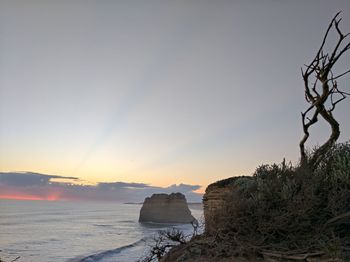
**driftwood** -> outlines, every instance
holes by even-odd
[[[269,251],[270,252],[264,251],[261,252],[261,254],[265,257],[282,259],[296,261],[307,261],[307,259],[311,258],[320,257],[324,255],[326,254],[323,252],[318,252],[299,254],[294,254],[278,252],[274,251],[275,252]]]
[[[328,220],[325,224],[325,226],[328,226],[336,224],[346,223],[350,223],[350,212],[345,212],[347,213],[344,213],[333,218]]]

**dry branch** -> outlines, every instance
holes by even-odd
[[[332,71],[335,64],[344,53],[350,49],[350,42],[347,38],[349,34],[343,34],[339,26],[342,19],[338,17],[340,13],[339,11],[331,21],[322,40],[321,45],[312,61],[302,69],[302,75],[304,83],[305,99],[310,105],[307,110],[301,113],[304,136],[300,142],[301,164],[309,163],[310,167],[315,167],[322,159],[324,155],[336,142],[340,135],[339,124],[332,114],[337,104],[344,100],[350,94],[339,89],[336,80],[342,77],[350,72],[350,69],[335,76]],[[309,128],[317,122],[320,115],[331,127],[331,134],[327,141],[314,153],[311,159],[308,159],[305,148],[305,144],[310,135]],[[338,39],[332,51],[328,52],[324,49],[330,32],[332,29],[336,31]],[[331,108],[325,108],[329,102]]]

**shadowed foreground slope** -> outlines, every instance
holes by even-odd
[[[191,241],[173,248],[161,261],[226,261],[252,261],[269,259],[273,261],[330,261],[349,261],[350,256],[350,143],[335,145],[313,171],[304,166],[293,166],[286,163],[260,166],[252,177],[236,177],[217,182],[209,186],[204,197],[205,231],[203,235],[194,237]]]

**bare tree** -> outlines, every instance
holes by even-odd
[[[184,244],[187,243],[186,237],[184,233],[180,230],[175,228],[171,228],[173,229],[168,229],[163,231],[159,231],[157,236],[154,236],[154,242],[151,247],[147,256],[139,260],[139,262],[151,262],[158,261],[172,248],[180,244]]]
[[[349,94],[339,89],[337,81],[340,78],[350,72],[349,70],[335,75],[333,71],[335,65],[343,54],[350,49],[350,42],[348,37],[350,33],[343,34],[339,27],[342,18],[338,18],[340,11],[332,19],[324,36],[320,47],[310,64],[306,65],[304,70],[302,67],[302,76],[304,81],[305,95],[305,99],[310,105],[305,111],[301,113],[304,136],[300,142],[301,164],[308,164],[314,168],[322,159],[325,154],[336,142],[340,135],[339,123],[334,117],[333,112],[337,104],[346,98]],[[317,122],[319,116],[325,120],[331,127],[331,134],[327,141],[315,151],[313,155],[309,159],[305,149],[305,144],[309,137],[309,128]],[[333,30],[337,34],[338,38],[333,49],[329,52],[326,51],[326,44],[329,33]]]

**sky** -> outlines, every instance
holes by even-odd
[[[175,184],[189,186],[189,192],[203,192],[208,184],[227,177],[252,174],[258,165],[279,162],[285,159],[297,163],[299,156],[298,144],[302,136],[300,112],[306,109],[300,68],[315,55],[330,20],[338,11],[342,11],[342,30],[350,33],[350,4],[348,0],[279,1],[275,0],[229,1],[222,0],[210,1],[200,0],[166,1],[162,0],[136,1],[82,1],[0,0],[0,169],[3,185],[9,186],[4,178],[11,174],[22,174],[18,179],[27,181],[23,176],[34,174],[44,175],[44,186],[52,189],[51,179],[68,177],[67,187],[72,183],[95,190],[103,183],[132,183],[165,191]],[[340,142],[350,140],[349,101],[345,100],[337,107],[335,115],[340,123],[341,133]],[[329,135],[329,126],[319,122],[311,131],[310,147],[324,142]],[[349,68],[349,54],[339,61],[338,70],[342,72]],[[349,76],[340,80],[338,85],[349,91]]]
[[[202,194],[193,191],[197,190],[202,186],[198,185],[175,184],[167,187],[161,187],[140,183],[112,182],[102,182],[92,185],[79,184],[79,178],[75,177],[68,177],[28,172],[0,172],[0,199],[31,200],[41,200],[54,201],[58,200],[75,201],[110,201],[126,203],[139,203],[143,202],[145,198],[157,193],[165,193],[169,194],[175,192],[179,192],[185,195],[188,202],[201,202]]]

